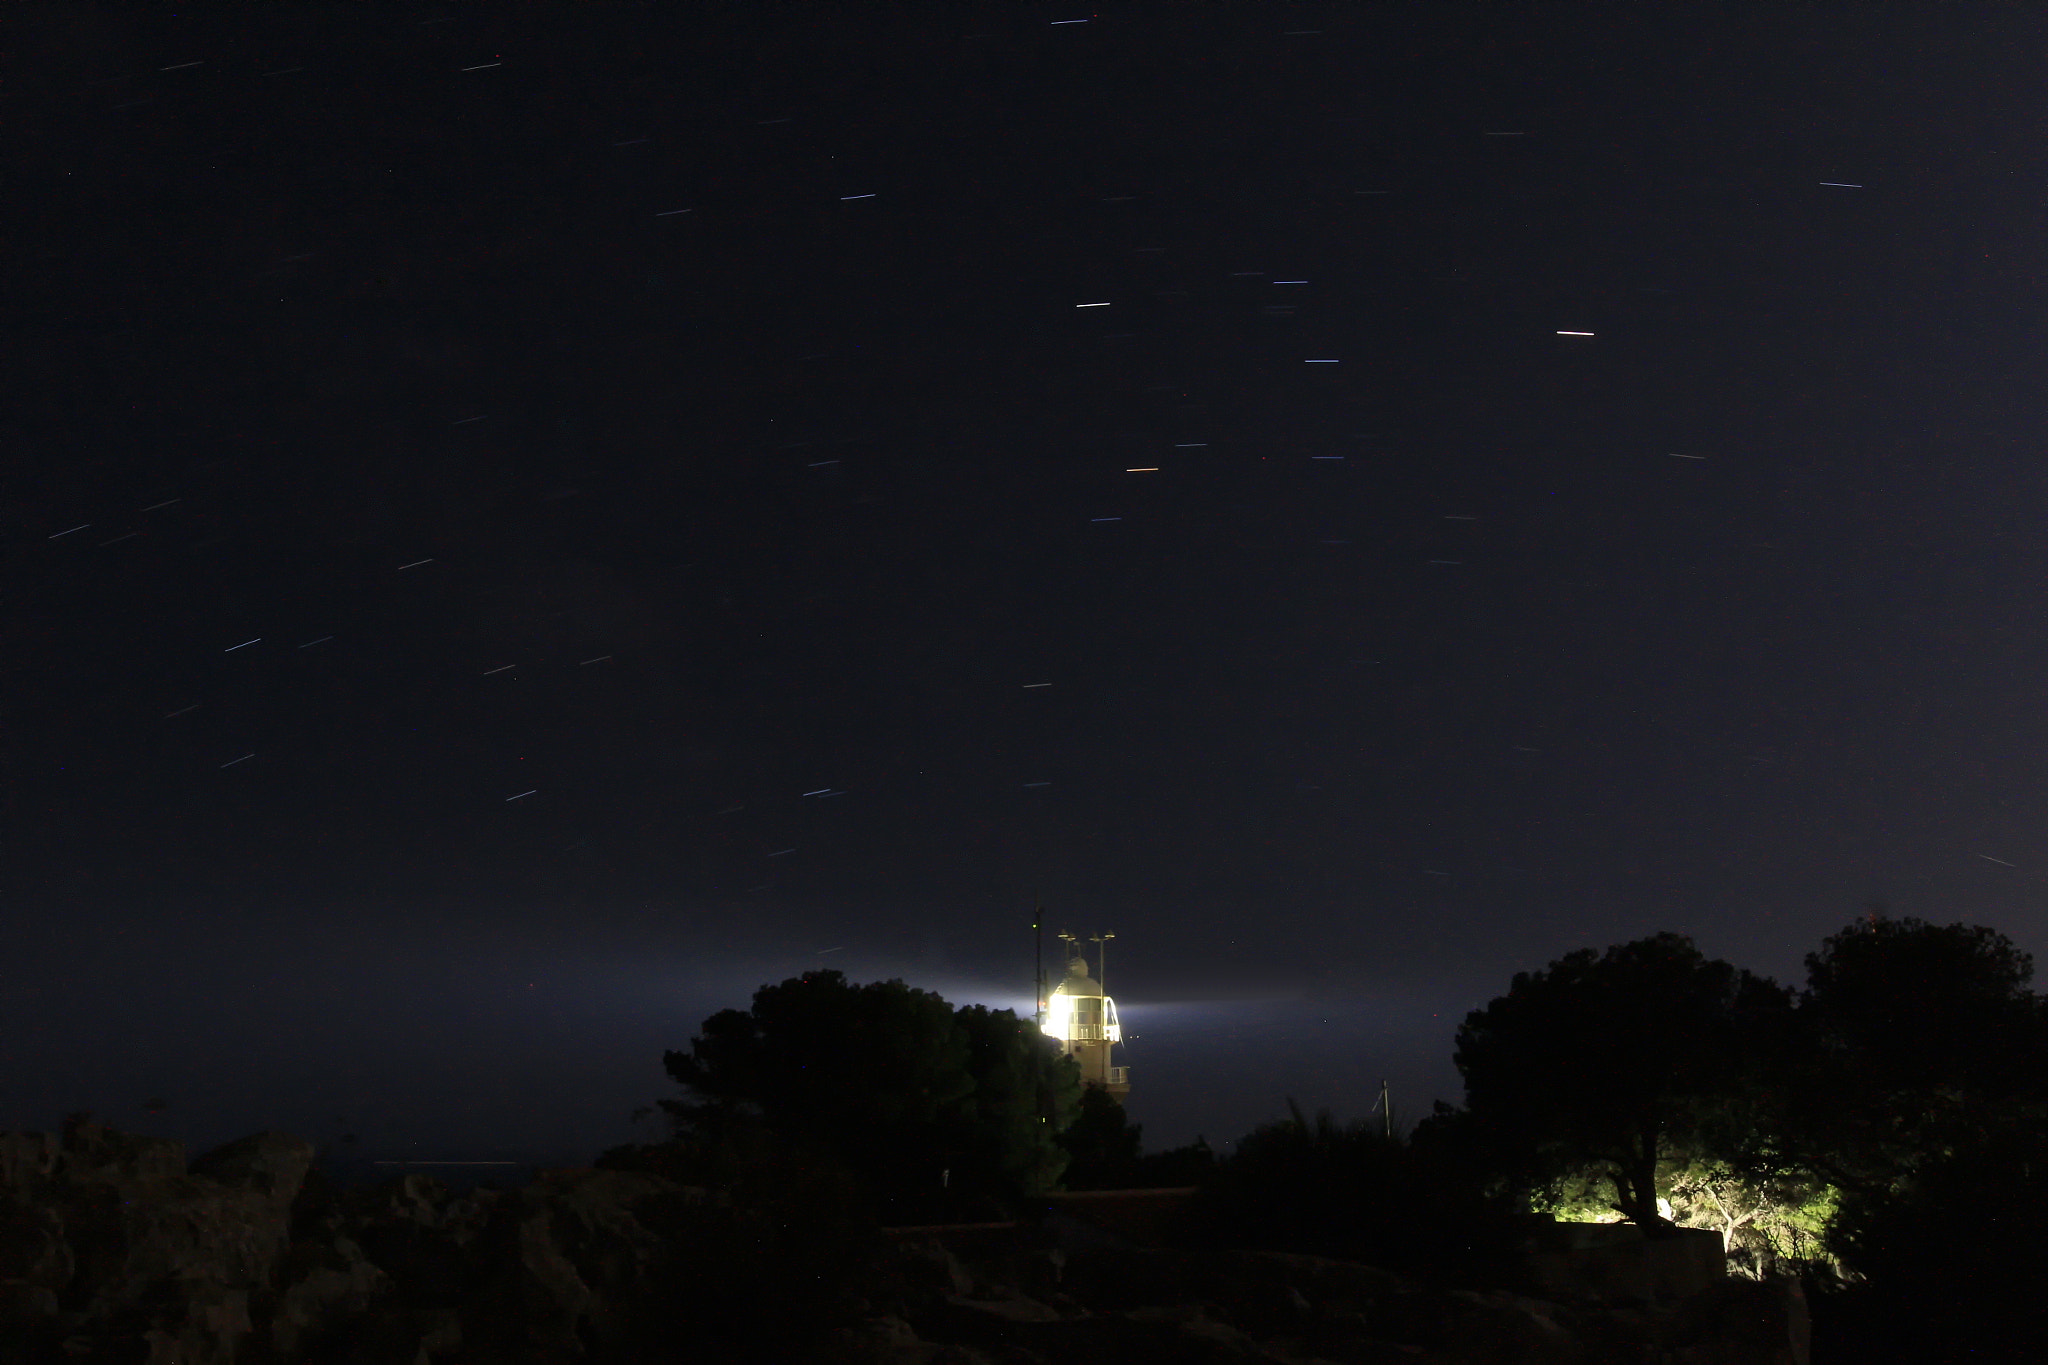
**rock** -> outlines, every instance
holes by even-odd
[[[1605,1307],[1585,1314],[1580,1319],[1581,1336],[1590,1360],[1617,1365],[1668,1365],[1661,1342],[1667,1331],[1671,1309],[1639,1306]]]
[[[1316,1256],[1270,1251],[1236,1251],[1219,1254],[1212,1262],[1220,1271],[1238,1278],[1284,1284],[1298,1288],[1308,1299],[1360,1307],[1410,1287],[1411,1282],[1399,1275],[1369,1265]]]
[[[0,1332],[24,1334],[54,1320],[59,1311],[57,1296],[50,1287],[16,1279],[0,1280]]]
[[[1319,1310],[1364,1309],[1407,1285],[1399,1276],[1365,1265],[1306,1255],[1264,1251],[1235,1251],[1212,1257],[1196,1282],[1205,1301],[1216,1304],[1229,1322],[1259,1337],[1304,1331]]]
[[[1057,1246],[1045,1246],[1024,1253],[1019,1265],[1026,1293],[1057,1293],[1067,1281],[1067,1253]]]
[[[1679,1301],[1709,1289],[1727,1278],[1725,1250],[1720,1234],[1710,1229],[1672,1228],[1653,1238],[1629,1224],[1560,1224],[1555,1238],[1567,1244],[1550,1246],[1524,1258],[1529,1287],[1538,1293],[1617,1304]]]
[[[1067,1251],[1062,1280],[1064,1291],[1095,1311],[1117,1311],[1184,1301],[1199,1269],[1197,1259],[1184,1252],[1147,1249],[1131,1251]]]
[[[975,1282],[957,1256],[947,1247],[935,1239],[922,1238],[898,1242],[892,1262],[895,1268],[912,1286],[957,1295],[971,1295]]]
[[[236,1365],[254,1328],[249,1313],[249,1290],[196,1279],[186,1281],[167,1303],[169,1311],[161,1322],[142,1331],[141,1336],[149,1344],[151,1365]]]
[[[377,1189],[369,1205],[386,1216],[430,1228],[441,1227],[443,1206],[448,1202],[448,1190],[441,1182],[426,1174],[411,1171]]]
[[[545,1201],[528,1199],[516,1210],[511,1245],[493,1250],[510,1250],[517,1302],[524,1322],[523,1339],[572,1355],[581,1353],[580,1328],[595,1308],[594,1295],[561,1245],[555,1241],[554,1211]]]
[[[248,1189],[216,1186],[203,1178],[186,1176],[168,1183],[158,1197],[138,1197],[126,1206],[130,1211],[128,1229],[133,1241],[129,1263],[137,1271],[206,1278],[221,1284],[267,1284],[289,1244],[289,1208],[269,1194]]]
[[[65,1181],[75,1186],[97,1183],[124,1185],[147,1185],[187,1174],[183,1144],[171,1140],[113,1130],[86,1116],[76,1116],[66,1121],[53,1174],[60,1172]]]
[[[187,1174],[205,1177],[231,1188],[241,1189],[268,1199],[282,1211],[288,1210],[298,1196],[316,1155],[311,1144],[286,1134],[267,1132],[246,1137],[213,1150],[191,1161]]]
[[[1047,1331],[1059,1333],[1056,1348],[1045,1353],[1064,1365],[1086,1361],[1110,1365],[1267,1365],[1288,1359],[1232,1326],[1202,1314],[1176,1321],[1129,1313],[1063,1324]]]
[[[311,1350],[335,1319],[354,1319],[365,1315],[375,1303],[394,1294],[395,1286],[387,1274],[363,1258],[355,1242],[339,1237],[326,1249],[304,1244],[294,1247],[284,1274],[285,1286],[266,1306],[269,1311],[268,1337],[275,1352],[284,1359],[296,1359]]]
[[[427,1313],[415,1321],[419,1329],[420,1345],[415,1357],[415,1365],[425,1365],[433,1357],[453,1353],[461,1346],[463,1339],[460,1319],[455,1313]]]
[[[923,1342],[909,1323],[896,1315],[870,1315],[858,1325],[843,1328],[832,1334],[827,1350],[827,1359],[834,1365],[925,1365],[938,1348]]]
[[[1424,1358],[1420,1346],[1385,1340],[1365,1313],[1339,1309],[1321,1314],[1301,1336],[1274,1342],[1292,1355],[1339,1365],[1410,1365]]]
[[[1665,1337],[1666,1360],[1673,1365],[1809,1365],[1811,1326],[1804,1294],[1796,1280],[1754,1281],[1742,1278],[1731,1278],[1683,1304]]]
[[[253,1329],[249,1297],[267,1286],[289,1243],[289,1210],[265,1195],[167,1171],[182,1169],[182,1156],[172,1165],[165,1147],[105,1142],[89,1149],[93,1159],[74,1170],[67,1159],[52,1176],[49,1197],[77,1266],[71,1281],[56,1293],[60,1311],[99,1349],[202,1364],[235,1360]]]
[[[991,1299],[976,1299],[952,1294],[945,1301],[957,1308],[1005,1323],[1053,1322],[1064,1320],[1064,1315],[1048,1305],[1020,1296]]]
[[[61,1149],[57,1138],[51,1133],[0,1133],[0,1195],[28,1199],[40,1194],[56,1167]]]
[[[426,1365],[468,1341],[490,1360],[579,1360],[628,1335],[625,1314],[647,1307],[644,1283],[663,1250],[662,1236],[636,1219],[634,1209],[689,1207],[694,1196],[660,1177],[616,1171],[565,1171],[508,1194],[480,1189],[457,1199],[431,1178],[411,1174],[366,1190],[337,1191],[308,1177],[314,1157],[310,1144],[278,1132],[252,1135],[187,1162],[177,1143],[119,1132],[80,1117],[62,1134],[0,1134],[0,1360],[56,1354],[209,1365],[298,1360],[321,1351],[354,1364]]]
[[[868,1319],[867,1334],[873,1339],[889,1347],[913,1346],[919,1344],[919,1338],[908,1322],[898,1317],[883,1315]]]
[[[472,1253],[472,1242],[459,1241],[445,1229],[414,1219],[388,1214],[353,1225],[354,1238],[336,1237],[333,1243],[339,1251],[343,1242],[352,1243],[357,1253],[402,1286],[405,1303],[414,1308],[451,1308],[459,1305],[484,1275],[480,1257]]]
[[[1189,1360],[1203,1359],[1256,1361],[1277,1359],[1249,1335],[1226,1323],[1199,1314],[1170,1324],[1172,1339]]]
[[[615,1171],[588,1171],[554,1183],[548,1193],[549,1240],[560,1249],[582,1281],[602,1296],[614,1295],[641,1279],[659,1256],[662,1239],[639,1222],[634,1210],[675,1190],[670,1182],[653,1175]]]
[[[75,1260],[65,1238],[62,1217],[52,1208],[33,1205],[9,1195],[0,1195],[0,1280],[24,1282],[55,1293],[66,1288],[75,1273]]]
[[[344,1362],[348,1365],[431,1365],[436,1356],[451,1358],[461,1344],[460,1328],[453,1313],[406,1310],[395,1297],[378,1301],[367,1313],[334,1323],[331,1331],[322,1335],[312,1349],[314,1354],[285,1359]],[[504,1357],[490,1356],[493,1361]]]
[[[976,1298],[958,1294],[947,1294],[932,1302],[911,1306],[911,1324],[921,1339],[931,1342],[953,1343],[981,1348],[1008,1345],[1029,1348],[1039,1339],[1034,1330],[1066,1321],[1066,1317],[1048,1305],[1018,1296],[999,1298]]]
[[[1444,1297],[1447,1321],[1438,1356],[1447,1365],[1451,1362],[1514,1362],[1518,1365],[1573,1365],[1586,1357],[1581,1341],[1559,1321],[1560,1310],[1553,1305],[1503,1292],[1455,1291]]]
[[[999,1365],[998,1354],[952,1344],[927,1344],[916,1348],[918,1365]],[[1005,1361],[1020,1358],[1009,1353],[1003,1353],[1000,1358]],[[1020,1357],[1036,1364],[1036,1358],[1027,1355]]]

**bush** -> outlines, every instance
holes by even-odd
[[[1887,1335],[1924,1333],[1929,1341],[2011,1351],[2036,1350],[2048,1325],[2048,1309],[2039,1288],[2048,1271],[2048,1255],[2039,1232],[2048,1219],[2048,1135],[2036,1121],[2014,1121],[1959,1149],[1888,1191],[1845,1192],[1828,1230],[1828,1244],[1849,1270],[1866,1278],[1867,1285],[1848,1296],[1865,1316],[1885,1320]]]
[[[1263,1126],[1247,1136],[1201,1187],[1192,1217],[1204,1240],[1237,1247],[1297,1252],[1365,1262],[1389,1270],[1434,1278],[1485,1273],[1504,1249],[1515,1224],[1505,1200],[1489,1193],[1450,1142],[1413,1142],[1373,1120],[1341,1125],[1327,1109],[1310,1122],[1296,1109],[1292,1120]]]
[[[627,1310],[639,1336],[626,1357],[640,1363],[675,1358],[676,1343],[689,1341],[691,1361],[809,1359],[831,1329],[856,1320],[855,1287],[877,1262],[881,1245],[872,1196],[832,1158],[799,1148],[758,1125],[732,1124],[713,1133],[697,1132],[665,1143],[613,1148],[593,1163],[601,1169],[642,1171],[701,1189],[703,1197],[679,1197],[645,1213],[644,1221],[667,1242],[666,1253]]]

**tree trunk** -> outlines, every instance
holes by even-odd
[[[1656,1175],[1659,1153],[1659,1142],[1656,1130],[1652,1128],[1642,1133],[1638,1149],[1625,1164],[1622,1171],[1622,1210],[1630,1220],[1640,1226],[1653,1227],[1663,1222],[1657,1206]]]

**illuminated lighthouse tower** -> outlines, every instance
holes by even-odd
[[[1072,934],[1059,935],[1068,943],[1068,959],[1064,977],[1046,1001],[1042,1027],[1046,1034],[1061,1041],[1063,1053],[1076,1061],[1085,1085],[1100,1087],[1121,1102],[1129,1091],[1128,1067],[1112,1065],[1112,1047],[1123,1040],[1114,1001],[1107,995],[1103,981],[1107,971],[1099,964],[1096,978],[1091,978],[1077,941]],[[1099,962],[1110,934],[1092,937],[1098,947]]]

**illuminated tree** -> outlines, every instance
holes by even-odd
[[[1837,1205],[1836,1191],[1813,1178],[1787,1174],[1756,1179],[1725,1160],[1697,1157],[1674,1162],[1661,1183],[1675,1222],[1682,1226],[1713,1229],[1721,1234],[1730,1270],[1758,1279],[1785,1271],[1839,1277],[1841,1266],[1824,1248],[1824,1236]]]
[[[1825,1228],[1826,1249],[1852,1274],[1866,1281],[1865,1301],[1894,1351],[1933,1359],[1966,1342],[1980,1355],[2023,1360],[2037,1354],[2048,1313],[2037,1287],[2048,1268],[2037,1231],[2048,1211],[2048,1006],[2032,989],[2033,960],[2003,935],[1984,927],[1891,917],[1879,909],[1827,939],[1806,961],[1808,977],[1786,1046],[1779,1053],[1767,1121],[1756,1125],[1750,1171],[1815,1176],[1835,1187],[1838,1200]]]
[[[1640,1225],[1663,1223],[1657,1204],[1659,1165],[1685,1148],[1708,1147],[1762,1083],[1750,1056],[1753,1040],[1769,1036],[1789,1007],[1789,991],[1725,962],[1706,958],[1686,937],[1668,933],[1599,951],[1581,950],[1514,979],[1508,994],[1469,1014],[1458,1032],[1455,1061],[1466,1084],[1466,1110],[1511,1181],[1531,1192],[1584,1173],[1606,1182],[1614,1210]]]

